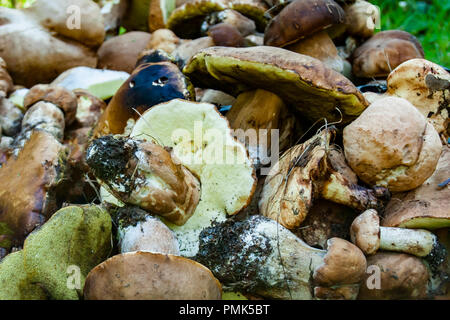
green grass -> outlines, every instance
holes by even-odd
[[[450,0],[438,0],[418,1],[408,0],[404,1],[390,0],[368,0],[373,4],[379,6],[381,11],[381,30],[400,29],[411,33],[416,36],[421,43],[424,49],[426,59],[450,68],[450,48],[449,44],[450,28]],[[402,2],[406,4],[403,7],[398,4]]]

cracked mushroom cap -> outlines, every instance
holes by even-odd
[[[387,92],[386,94],[403,98],[410,102],[421,112],[424,117],[428,118],[430,122],[440,134],[443,133],[447,138],[450,134],[449,106],[450,96],[450,74],[442,67],[430,61],[423,59],[411,59],[401,64],[390,73],[387,80]]]
[[[431,229],[450,227],[450,185],[448,182],[450,170],[450,148],[444,145],[443,150],[436,168],[432,176],[428,179],[419,187],[408,192],[395,194],[387,206],[385,212],[385,217],[382,222],[382,226],[391,227],[418,228]]]
[[[35,104],[40,101],[49,102],[55,105],[61,109],[64,113],[65,125],[68,126],[74,122],[76,117],[77,109],[77,98],[75,94],[71,91],[61,86],[53,86],[44,84],[40,84],[32,87],[28,92],[24,99],[23,106],[27,110]]]
[[[91,270],[86,279],[84,290],[84,299],[89,300],[221,300],[222,292],[220,283],[206,267],[192,260],[177,256],[138,251],[117,255],[107,260]]]
[[[352,242],[363,251],[366,255],[370,255],[376,253],[380,246],[380,220],[377,213],[374,209],[369,209],[364,212],[355,218],[350,228],[350,233]]]
[[[358,297],[361,300],[373,300],[422,299],[426,298],[429,277],[429,273],[427,268],[424,264],[421,259],[411,255],[400,253],[380,252],[367,258],[367,266],[373,266],[370,272],[364,274]],[[373,286],[377,286],[376,279],[380,275],[379,289]],[[376,273],[378,269],[380,274]]]
[[[408,60],[416,58],[424,58],[424,52],[422,46],[414,36],[407,32],[399,30],[389,30],[380,32],[370,38],[353,52],[353,72],[356,76],[364,78],[381,77],[385,77],[389,75],[390,71],[394,69],[402,63]]]
[[[331,287],[337,285],[347,285],[360,283],[364,276],[367,264],[366,259],[362,251],[357,247],[351,243],[343,239],[337,238],[332,238],[327,241],[327,253],[322,264],[314,270],[313,276],[315,284],[321,287]]]
[[[297,0],[290,3],[274,18],[270,22],[265,31],[264,40],[265,45],[270,46],[283,47],[315,33],[323,30],[335,24],[343,23],[345,18],[345,12],[334,0],[318,0],[314,1],[306,0]]]
[[[374,102],[354,121],[343,130],[344,153],[350,166],[360,179],[370,185],[375,185],[385,187],[394,192],[407,191],[419,186],[432,175],[438,162],[442,147],[439,135],[414,106],[405,99],[394,97],[385,97]]]
[[[140,65],[122,85],[113,97],[106,109],[103,113],[94,131],[94,136],[98,136],[105,135],[110,133],[117,134],[123,133],[129,119],[135,120],[148,109],[157,104],[178,98],[185,99],[195,99],[194,89],[189,81],[180,71],[176,65],[170,62],[164,61],[163,62],[144,64]]]
[[[175,99],[169,102],[160,104],[146,111],[133,128],[131,137],[142,139],[155,139],[164,146],[173,148],[173,153],[188,170],[199,178],[201,185],[201,198],[191,218],[183,226],[168,225],[175,233],[180,245],[180,251],[183,256],[194,256],[198,249],[198,237],[202,229],[211,225],[214,220],[221,221],[225,220],[228,215],[236,214],[247,206],[250,202],[256,187],[256,179],[254,169],[244,146],[234,138],[227,120],[217,110],[214,105]]]
[[[247,48],[237,48],[213,47],[201,50],[188,62],[183,71],[197,87],[210,88],[220,90],[236,96],[240,93],[255,89],[263,89],[275,93],[287,104],[297,109],[307,119],[313,121],[326,117],[330,121],[338,121],[342,118],[336,108],[338,107],[342,114],[344,122],[351,121],[365,109],[368,103],[359,90],[344,76],[327,67],[317,59],[280,48],[264,46]]]
[[[107,69],[111,70],[124,71],[131,74],[135,68],[136,62],[139,55],[146,47],[151,38],[151,34],[146,32],[134,31],[135,32],[130,32],[111,38],[103,43],[97,52],[98,56],[98,63],[97,68],[102,69]]]

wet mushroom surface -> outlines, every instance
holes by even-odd
[[[366,0],[97,0],[34,1],[26,6],[0,7],[0,300],[383,300],[450,299],[450,67],[430,60],[419,39],[404,30],[378,30],[377,23],[383,13]],[[83,19],[66,20],[71,7],[78,6]]]

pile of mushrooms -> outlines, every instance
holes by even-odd
[[[450,120],[450,75],[447,69],[427,59],[418,39],[403,30],[375,30],[381,14],[369,1],[307,0],[280,1],[256,0],[107,1],[76,0],[52,1],[36,0],[29,8],[13,9],[0,7],[0,134],[0,266],[0,299],[72,299],[103,300],[138,299],[217,300],[240,296],[249,299],[450,299]],[[67,23],[69,5],[83,8],[80,28],[71,28]],[[71,269],[80,271],[77,287],[70,287]]]

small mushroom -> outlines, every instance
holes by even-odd
[[[351,236],[352,242],[356,245],[367,255],[375,254],[378,250],[393,251],[408,253],[425,259],[432,262],[436,266],[442,263],[446,256],[446,250],[438,241],[437,237],[432,232],[422,229],[412,229],[389,227],[380,227],[380,218],[375,210],[369,209],[358,216],[353,222],[351,226]]]
[[[429,273],[424,263],[418,258],[407,254],[383,252],[381,252],[367,258],[367,266],[377,267],[379,273],[366,273],[360,287],[358,298],[360,300],[394,300],[405,299],[409,300],[416,299],[423,299],[427,297],[427,293],[429,280]],[[378,288],[373,276],[379,277]]]
[[[224,23],[228,25],[234,26],[237,30],[243,37],[247,36],[256,32],[256,26],[254,21],[250,19],[238,12],[231,9],[227,9],[222,11],[212,13],[206,18],[201,27],[204,34],[212,27],[217,24]]]
[[[110,258],[91,270],[86,279],[84,294],[85,300],[221,300],[222,292],[220,283],[206,267],[192,260],[177,256],[138,251],[117,255]]]
[[[244,38],[236,27],[226,23],[219,23],[209,28],[207,34],[211,37],[213,41],[216,46],[237,47],[243,47],[245,43]]]
[[[116,213],[118,224],[118,244],[120,253],[139,251],[143,251],[166,254],[180,255],[178,242],[173,232],[162,222],[157,218],[152,216],[145,211],[136,207],[127,207],[118,208]]]
[[[259,205],[261,214],[278,222],[288,229],[293,229],[299,226],[305,219],[315,200],[321,198],[345,205],[358,210],[363,210],[369,208],[384,208],[384,202],[389,195],[386,189],[382,188],[367,189],[351,182],[339,167],[333,164],[329,156],[330,144],[332,138],[335,133],[335,129],[331,128],[323,131],[304,143],[291,148],[282,155],[277,165],[273,167],[266,178]]]
[[[151,37],[147,44],[146,49],[152,49],[156,50],[159,49],[163,50],[167,53],[170,54],[176,49],[178,45],[180,45],[182,41],[176,36],[174,32],[168,29],[158,29],[151,34]]]
[[[407,32],[398,30],[381,31],[370,38],[354,51],[353,56],[353,71],[356,76],[364,78],[381,77],[386,77],[394,69],[402,63],[408,60],[416,58],[424,58],[424,52],[422,47],[418,40],[412,35]]]
[[[375,29],[377,24],[380,20],[380,12],[379,8],[367,1],[362,0],[358,0],[354,2],[354,3],[344,7],[345,13],[345,17],[346,33],[356,37],[364,39],[371,37],[375,33]]]
[[[350,81],[342,75],[327,67],[317,59],[280,48],[265,46],[242,48],[213,47],[202,50],[193,57],[182,70],[197,87],[217,89],[236,96],[242,92],[261,89],[275,93],[288,105],[300,113],[305,120],[314,121],[327,117],[328,121],[342,121],[346,123],[358,116],[366,107],[368,103],[362,95]],[[340,109],[341,115],[336,109]]]
[[[199,201],[200,193],[200,188],[198,180],[190,171],[180,164],[176,157],[163,147],[152,142],[146,142],[107,135],[93,141],[86,152],[86,161],[95,175],[107,188],[114,196],[123,202],[138,206],[153,213],[161,216],[177,225],[183,225],[192,216]]]
[[[144,112],[156,104],[178,98],[195,100],[195,94],[192,86],[190,82],[180,71],[176,65],[170,62],[158,62],[158,63],[141,64],[121,86],[109,103],[99,120],[94,131],[94,136],[97,137],[109,134],[119,134],[123,133],[129,121],[135,121]]]
[[[224,286],[224,290],[237,290],[259,295],[271,299],[300,299],[325,298],[324,291],[337,291],[343,288],[356,288],[348,298],[355,299],[358,292],[358,287],[366,268],[366,260],[361,250],[346,240],[335,238],[329,239],[327,243],[327,250],[316,249],[309,246],[288,230],[273,220],[257,215],[253,215],[242,221],[234,221],[230,220],[205,229],[200,233],[200,249],[194,259],[208,267]]]
[[[405,99],[394,97],[385,97],[374,102],[354,121],[344,128],[343,135],[344,152],[348,163],[361,180],[370,185],[375,185],[385,187],[394,192],[411,190],[419,186],[432,175],[438,162],[442,147],[439,136],[433,126],[429,124],[416,108]]]
[[[121,71],[132,73],[135,67],[139,55],[146,47],[151,38],[149,33],[138,31],[128,32],[122,35],[117,36],[105,41],[97,51],[98,59],[98,63],[97,68]]]
[[[215,45],[213,39],[209,36],[202,37],[192,40],[186,40],[175,49],[172,53],[175,59],[179,62],[180,68],[184,67],[191,58],[201,50],[207,48],[211,47]]]

